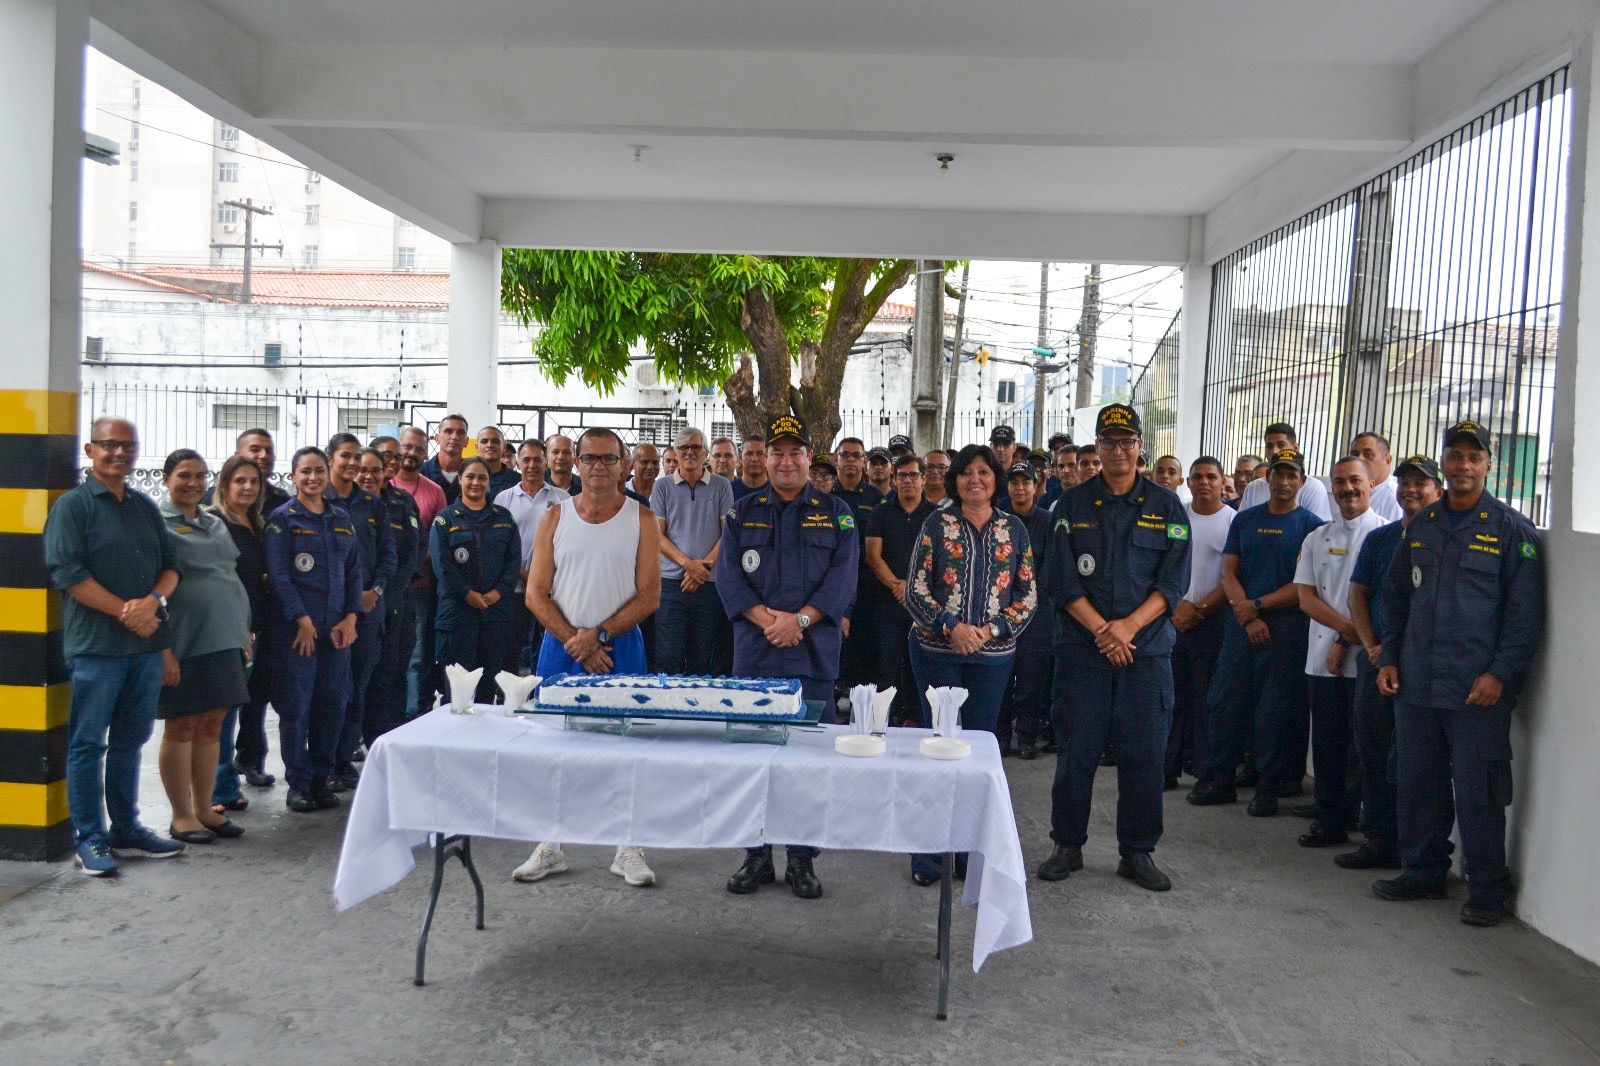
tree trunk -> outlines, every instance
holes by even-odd
[[[723,385],[724,395],[734,416],[736,428],[741,439],[752,434],[764,432],[755,395],[755,377],[752,359],[747,353],[739,357],[738,368]]]

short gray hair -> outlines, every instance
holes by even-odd
[[[706,442],[705,432],[695,427],[686,427],[681,429],[674,439],[674,447],[680,447],[693,439],[698,439],[703,446]]]

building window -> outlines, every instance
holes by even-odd
[[[318,245],[304,245],[303,250],[302,261],[305,268],[315,268],[318,266],[319,254],[319,249]]]
[[[136,242],[130,241],[128,245],[127,254],[127,260],[130,265],[136,264],[138,260],[138,247]]]
[[[409,270],[415,268],[415,247],[400,247],[396,249],[395,265],[397,270]]]
[[[226,203],[218,204],[217,217],[217,222],[224,224],[236,224],[239,220],[240,211],[238,207]]]
[[[129,223],[135,223],[138,221],[138,201],[130,201],[129,206]]]
[[[737,428],[735,422],[713,420],[710,427],[710,436],[712,440],[723,437],[734,438],[737,434]]]
[[[139,182],[139,164],[137,160],[130,160],[128,165],[129,169],[128,171],[130,184]]]
[[[308,169],[306,172],[305,183],[309,186],[321,183],[322,177],[318,171]]]
[[[92,362],[104,362],[104,342],[103,337],[93,336],[86,336],[85,345],[84,360]]]
[[[137,108],[141,106],[142,98],[142,81],[139,79],[134,79],[131,84],[131,102],[133,107]]]
[[[997,391],[996,402],[1003,405],[1016,404],[1016,382],[1012,380],[1002,380],[997,383]]]
[[[240,134],[238,128],[226,123],[219,123],[219,139],[224,142],[238,142]]]
[[[269,404],[243,404],[217,403],[212,406],[212,425],[214,429],[237,433],[249,428],[262,428],[275,433],[279,428],[279,407]]]
[[[282,365],[282,342],[269,342],[264,345],[263,352],[263,361],[265,365],[272,366]]]
[[[408,220],[397,216],[395,219],[395,224],[397,229],[407,229],[411,228],[415,225]]]
[[[141,123],[138,121],[132,121],[130,127],[130,142],[137,144],[140,140],[141,134]]]
[[[218,182],[223,183],[233,183],[239,180],[239,163],[234,161],[218,163]]]
[[[384,407],[339,407],[338,412],[339,432],[351,433],[364,438],[370,435],[380,427],[397,425],[402,422],[402,413],[399,409]]]
[[[316,204],[308,204],[305,208],[305,225],[318,225],[320,217],[320,205]]]

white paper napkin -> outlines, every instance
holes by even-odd
[[[940,736],[952,738],[959,738],[961,730],[959,712],[968,696],[968,690],[961,687],[931,687],[926,691],[932,714],[935,734]]]
[[[886,732],[891,705],[897,693],[897,687],[890,687],[874,694],[871,706],[871,733],[882,734]]]
[[[470,671],[458,664],[448,664],[444,668],[451,696],[450,713],[465,714],[473,713],[473,705],[477,684],[483,673],[483,667]]]
[[[520,676],[510,671],[501,670],[496,676],[496,682],[504,696],[506,713],[511,713],[528,705],[532,691],[536,688],[542,679],[539,675]]]
[[[849,695],[851,707],[851,726],[853,734],[867,734],[871,732],[874,703],[877,688],[869,683],[851,687]]]

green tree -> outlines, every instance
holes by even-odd
[[[502,303],[526,327],[540,327],[533,347],[543,373],[559,385],[572,376],[607,394],[625,379],[633,346],[641,344],[664,379],[691,386],[711,385],[722,388],[741,433],[759,432],[769,418],[791,412],[808,422],[819,451],[829,447],[840,428],[840,391],[850,351],[889,295],[906,283],[915,267],[914,260],[858,259],[538,250],[520,249],[503,252]],[[800,385],[791,384],[792,366],[800,363]]]

